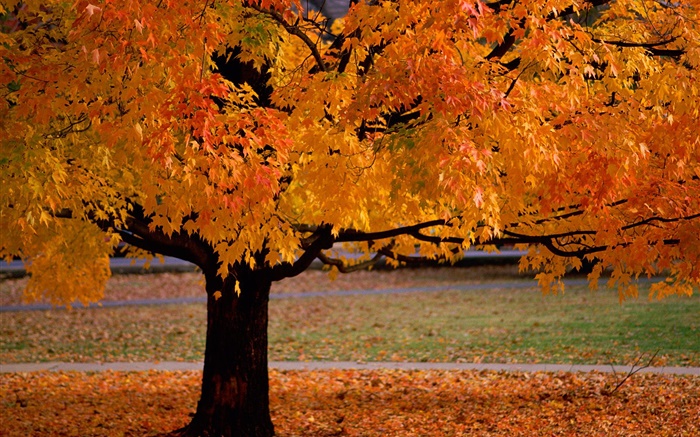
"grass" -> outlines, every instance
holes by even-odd
[[[356,296],[274,300],[270,306],[270,360],[308,360],[516,362],[533,362],[609,364],[630,364],[638,357],[660,352],[654,364],[700,366],[700,297],[697,293],[690,298],[672,297],[659,302],[640,299],[619,304],[616,292],[605,290],[592,292],[583,287],[570,287],[564,295],[544,296],[537,290],[506,289]],[[0,328],[0,362],[183,360],[201,360],[204,348],[205,305],[171,305],[159,307],[134,307],[3,313]]]
[[[305,302],[283,301],[277,304],[271,314],[271,355],[292,359],[321,359],[498,362],[536,362],[618,364],[628,364],[643,353],[652,354],[658,350],[665,364],[700,365],[700,300],[697,295],[692,298],[673,298],[660,302],[641,300],[629,301],[619,306],[616,293],[608,291],[591,292],[580,287],[572,287],[565,295],[543,296],[537,291],[505,290],[455,292],[316,299]]]

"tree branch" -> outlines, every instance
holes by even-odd
[[[334,242],[331,232],[333,226],[327,225],[321,225],[314,230],[314,234],[311,237],[307,238],[305,243],[306,247],[303,254],[293,263],[286,262],[275,266],[270,269],[270,280],[275,281],[298,275],[307,269],[313,261],[318,257],[322,250],[331,248]]]
[[[294,35],[301,39],[304,44],[308,47],[318,67],[321,71],[326,72],[327,68],[315,43],[300,29],[295,25],[288,24],[283,16],[279,13],[275,11],[265,9],[253,4],[248,4],[247,6],[259,12],[267,15],[280,24],[289,34]]]
[[[410,256],[399,254],[387,248],[382,248],[377,252],[387,258],[393,259],[400,262],[408,264],[413,264],[431,262],[445,262],[448,260],[445,258],[435,257],[431,258],[423,256]]]
[[[490,60],[496,58],[502,58],[510,49],[514,44],[516,40],[514,35],[515,29],[511,28],[508,32],[504,37],[503,41],[496,46],[484,59]],[[519,23],[524,25],[524,20]]]
[[[369,268],[377,264],[381,259],[384,255],[379,252],[371,259],[355,264],[349,265],[339,259],[332,258],[326,255],[322,252],[318,253],[318,258],[323,264],[335,266],[339,272],[344,273],[350,273],[355,271],[364,270]]]
[[[682,49],[666,49],[650,48],[646,48],[646,51],[650,54],[654,56],[663,56],[676,58],[681,56],[687,52]]]
[[[568,15],[574,14],[578,13],[575,5],[572,5],[558,12],[553,12],[548,15],[546,19],[550,21],[558,17],[564,17]],[[592,0],[587,2],[584,6],[596,7],[604,5],[609,3],[613,0]],[[580,11],[582,8],[579,8]]]
[[[538,226],[547,222],[562,220],[573,217],[583,215],[585,212],[585,210],[577,209],[577,210],[563,214],[557,215],[550,217],[542,218],[532,223]],[[607,207],[614,207],[619,206],[628,202],[628,199],[623,199],[604,205]],[[559,212],[569,208],[580,208],[582,205],[570,205],[572,206],[561,208],[556,210],[556,212]],[[511,223],[506,226],[511,227],[517,227],[526,223]]]
[[[566,257],[580,257],[604,251],[610,249],[609,245],[591,246],[584,244],[585,238],[595,236],[597,231],[589,229],[585,229],[538,235],[533,235],[511,230],[522,224],[516,223],[510,225],[501,232],[504,237],[497,237],[486,240],[474,242],[474,245],[525,244],[540,244],[557,256]],[[390,230],[367,233],[355,230],[342,230],[334,241],[341,242],[361,242],[395,238],[399,236],[410,236],[417,240],[437,245],[444,244],[458,245],[451,251],[456,254],[467,239],[462,237],[443,237],[423,234],[421,230],[438,226],[450,226],[449,222],[444,220],[433,220],[409,226],[400,227]],[[619,231],[624,232],[634,228],[658,222],[663,223],[673,223],[681,221],[700,219],[700,213],[685,216],[669,218],[659,217],[652,217],[620,227]],[[427,258],[408,257],[396,254],[386,248],[377,251],[387,257],[405,262],[423,261]],[[535,221],[535,225],[542,224],[554,220],[562,220],[581,215],[586,211],[580,210]],[[678,245],[679,239],[665,239],[660,241],[666,245]],[[627,198],[608,205],[617,206],[626,203]],[[630,243],[621,242],[612,247],[625,247]]]
[[[650,224],[654,222],[667,223],[673,223],[675,222],[692,220],[700,218],[700,213],[694,214],[688,216],[684,216],[672,218],[657,217],[657,216],[652,217],[621,227],[621,230],[627,230],[635,228],[641,226]]]
[[[618,391],[622,385],[634,375],[639,372],[651,366],[656,358],[660,350],[656,350],[645,365],[637,367],[643,358],[644,358],[645,354],[640,355],[625,376],[620,380],[618,382],[614,388],[610,390],[606,390],[605,393],[607,395],[611,395]],[[616,374],[614,366],[611,364],[614,373]]]
[[[492,50],[485,58],[488,60],[502,58],[512,47],[515,44],[516,40],[514,33],[517,29],[515,28],[511,28],[504,37],[502,42],[492,49]],[[565,16],[577,12],[573,5],[572,5],[559,12],[552,12],[545,17],[545,21],[551,21],[557,18]],[[501,0],[496,2],[486,4],[487,7],[491,8],[494,12],[498,12],[502,6],[504,6],[512,4],[514,0]],[[594,0],[587,3],[593,7],[595,7],[608,3],[612,0]],[[510,70],[517,68],[519,61],[518,59],[517,62],[512,61],[503,65]],[[525,20],[521,20],[518,25],[522,27],[526,22]]]
[[[640,48],[652,48],[668,44],[677,40],[677,37],[673,37],[663,41],[652,42],[646,43],[637,42],[625,41],[620,40],[614,41],[605,40],[597,38],[591,38],[592,42],[611,45],[619,47]]]
[[[489,8],[493,11],[495,12],[499,12],[502,6],[506,6],[511,4],[515,1],[513,0],[500,0],[495,2],[485,3],[485,6]]]
[[[400,227],[393,229],[384,231],[364,233],[364,232],[351,229],[341,230],[335,240],[337,242],[362,242],[392,238],[403,235],[410,234],[413,232],[418,232],[419,230],[436,226],[444,226],[449,224],[445,220],[439,219],[416,224],[411,226]]]
[[[132,215],[126,219],[126,229],[116,229],[125,242],[145,250],[168,256],[171,256],[191,262],[204,270],[213,265],[215,261],[207,246],[195,235],[191,235],[179,232],[168,235],[157,229],[151,231],[147,220],[142,221]]]

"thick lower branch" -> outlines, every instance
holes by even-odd
[[[191,262],[202,268],[208,265],[212,262],[212,258],[211,251],[205,243],[201,242],[198,236],[188,234],[183,231],[172,233],[170,236],[157,229],[152,230],[148,224],[130,216],[126,221],[126,229],[119,230],[121,236],[127,244],[132,244],[137,247],[164,255],[171,256]]]
[[[119,233],[122,240],[127,244],[149,252],[155,253],[180,259],[190,262],[197,265],[201,268],[204,265],[188,251],[181,247],[175,246],[170,246],[156,243],[156,242],[147,240],[125,230],[117,230]]]

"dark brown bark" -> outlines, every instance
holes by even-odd
[[[270,417],[267,348],[268,303],[271,281],[264,272],[244,273],[237,272],[222,281],[206,273],[208,298],[207,309],[207,334],[201,396],[194,417],[189,425],[173,434],[184,436],[223,436],[268,437],[275,434]],[[240,281],[241,296],[234,291],[236,278]],[[222,291],[218,300],[214,295],[214,291]]]

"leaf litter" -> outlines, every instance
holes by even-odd
[[[315,292],[360,289],[370,290],[391,288],[445,285],[459,283],[482,283],[490,281],[521,280],[525,277],[518,274],[518,268],[514,265],[505,266],[482,266],[470,268],[424,268],[392,270],[361,271],[348,275],[340,275],[333,281],[327,272],[310,269],[295,277],[274,283],[271,292],[277,294],[304,292]],[[203,277],[201,273],[154,273],[152,274],[121,274],[112,276],[107,282],[103,301],[115,301],[145,299],[160,299],[186,297],[205,297]],[[19,305],[23,304],[22,293],[27,284],[28,278],[4,279],[0,278],[0,306]]]
[[[337,370],[315,371],[271,371],[270,391],[272,418],[279,436],[557,436],[700,436],[700,422],[693,419],[700,416],[700,377],[636,374],[613,394],[608,394],[622,375],[591,373],[519,373],[463,371]],[[201,371],[177,372],[151,371],[139,372],[60,373],[54,372],[2,374],[0,378],[0,435],[10,437],[32,435],[59,436],[131,436],[154,435],[179,428],[187,423],[198,399]]]

